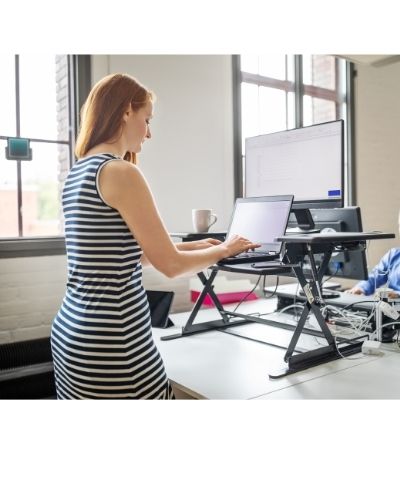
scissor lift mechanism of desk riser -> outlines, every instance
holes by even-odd
[[[269,374],[270,378],[278,378],[343,356],[347,356],[360,351],[362,343],[361,339],[346,340],[346,346],[339,347],[326,323],[321,311],[325,304],[321,292],[321,282],[335,248],[339,246],[350,251],[359,249],[361,245],[365,246],[366,240],[390,238],[394,238],[395,234],[385,233],[364,233],[362,237],[338,236],[331,234],[317,235],[313,234],[297,236],[288,235],[278,239],[286,244],[285,260],[290,267],[286,268],[282,267],[254,268],[249,265],[243,266],[213,266],[208,279],[203,272],[198,273],[199,278],[204,286],[181,333],[163,336],[161,340],[170,340],[208,331],[241,325],[254,322],[269,325],[277,323],[264,318],[225,310],[213,289],[214,280],[220,270],[231,272],[261,275],[276,275],[285,274],[292,269],[307,298],[298,322],[284,356],[284,363],[281,369]],[[328,345],[303,352],[296,351],[296,346],[310,311],[313,312],[323,335]],[[213,301],[222,319],[193,324],[193,323],[208,293]],[[307,254],[311,269],[311,277],[307,280],[304,274],[301,264]],[[316,265],[315,254],[324,254],[320,264]]]

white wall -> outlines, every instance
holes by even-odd
[[[400,206],[400,62],[382,67],[376,67],[357,64],[357,76],[355,82],[355,116],[357,171],[356,179],[357,191],[357,203],[361,208],[364,230],[379,230],[396,233],[396,240],[383,240],[369,243],[368,255],[369,267],[373,267],[384,253],[391,248],[400,245],[400,240],[398,234],[398,214]]]
[[[233,183],[233,133],[231,56],[225,55],[114,55],[109,56],[94,56],[92,60],[93,83],[108,73],[121,72],[129,73],[155,92],[157,97],[151,128],[153,138],[145,144],[139,158],[139,165],[150,184],[161,214],[170,232],[191,230],[191,208],[213,208],[220,218],[213,228],[220,230],[227,228],[234,200]]]

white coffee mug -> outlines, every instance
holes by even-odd
[[[192,209],[192,217],[193,227],[195,232],[208,232],[209,228],[217,221],[217,216],[213,213],[211,209]]]

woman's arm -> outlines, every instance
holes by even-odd
[[[222,258],[260,246],[244,238],[237,236],[226,242],[204,248],[192,250],[180,250],[171,239],[159,214],[147,182],[138,168],[128,162],[122,161],[114,161],[106,164],[101,170],[99,176],[99,190],[105,202],[110,206],[118,210],[145,254],[146,258],[153,266],[168,277],[174,277],[189,272],[197,272],[215,263]]]
[[[208,248],[212,246],[221,244],[221,240],[210,238],[199,240],[188,242],[180,242],[174,244],[178,250],[196,250],[204,248]],[[151,266],[150,262],[147,258],[143,252],[141,259],[142,267]]]
[[[219,240],[211,238],[205,238],[207,239],[195,240],[197,241],[183,242],[175,243],[176,247],[180,250],[190,250],[188,251],[209,248],[213,246],[223,243]]]

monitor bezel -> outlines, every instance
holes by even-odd
[[[340,170],[341,194],[341,198],[327,198],[304,200],[297,200],[294,197],[292,208],[303,209],[332,208],[344,208],[344,186],[345,182],[344,167],[344,119],[339,119],[330,121],[314,124],[303,127],[294,128],[273,132],[266,134],[260,134],[256,136],[249,137],[245,139],[245,156],[243,182],[243,197],[250,197],[246,192],[246,145],[248,140],[265,136],[271,136],[277,134],[292,133],[300,129],[308,129],[326,126],[335,123],[340,123],[340,134],[341,162]],[[273,195],[265,193],[266,196],[271,196]]]

